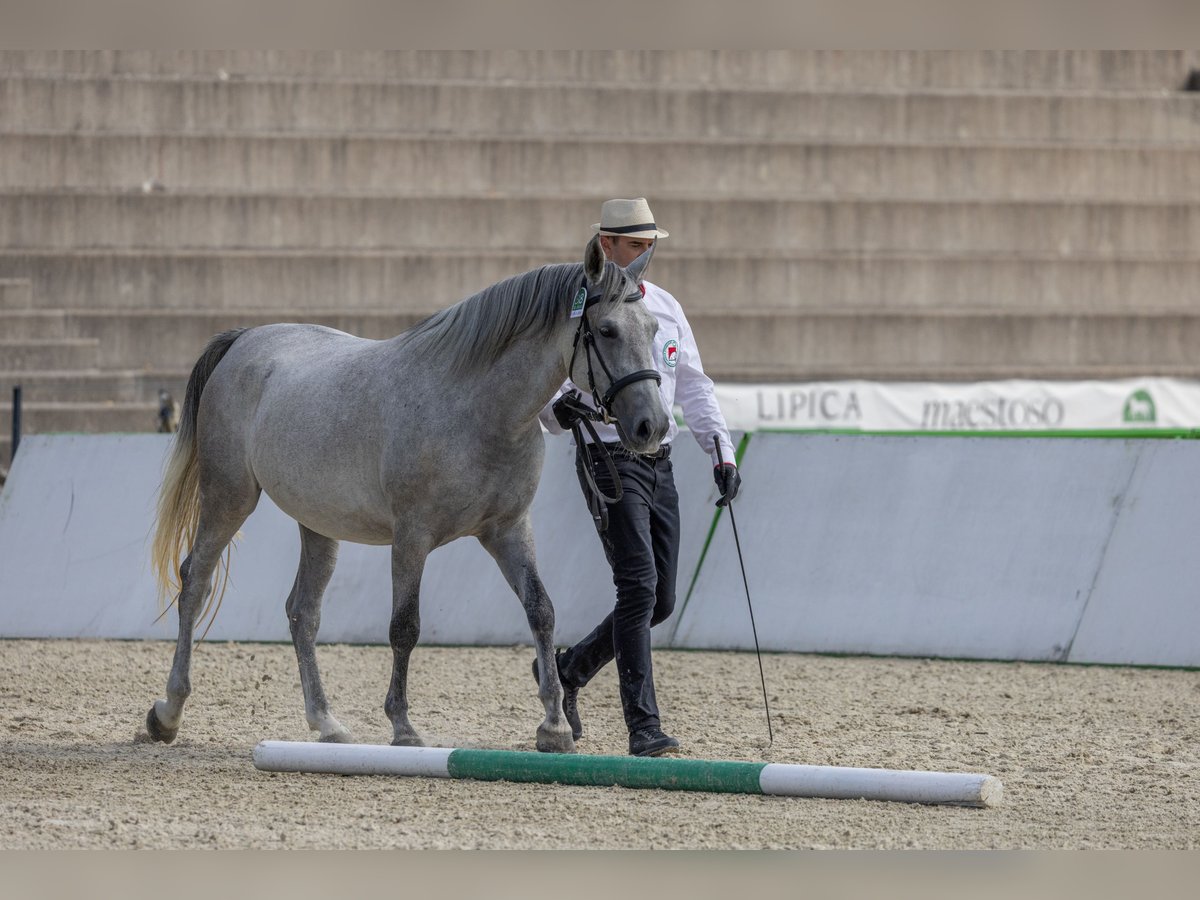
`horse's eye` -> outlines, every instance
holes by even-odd
[[[612,326],[606,324],[600,326],[598,330],[601,336],[608,338],[615,337],[616,331]]]

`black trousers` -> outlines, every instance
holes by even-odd
[[[622,499],[608,508],[609,526],[601,538],[617,590],[613,611],[585,638],[562,653],[559,670],[566,681],[581,688],[611,660],[616,659],[624,717],[629,730],[661,725],[655,693],[651,657],[650,628],[668,618],[674,608],[679,544],[678,499],[670,457],[649,460],[619,451],[613,455],[624,492]],[[614,487],[607,469],[599,460],[598,451],[589,447],[596,481],[602,491],[611,496]],[[577,470],[586,495],[587,489],[577,459]]]

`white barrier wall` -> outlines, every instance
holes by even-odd
[[[170,438],[163,435],[31,435],[23,440],[7,486],[0,496],[0,637],[174,638],[177,622],[173,612],[156,622],[158,607],[149,561],[157,489]],[[574,448],[566,437],[548,437],[545,467],[533,508],[540,573],[555,604],[558,639],[571,642],[589,632],[612,609],[612,579],[574,471]],[[471,538],[435,550],[429,557],[422,579],[422,641],[427,643],[502,644],[529,642],[530,636],[523,609],[489,555]],[[229,588],[208,637],[213,640],[290,640],[283,607],[300,557],[298,527],[264,495],[235,545]],[[391,604],[390,554],[388,548],[342,543],[337,567],[326,593],[320,634],[322,641],[386,643]],[[685,436],[672,459],[680,484],[698,485],[681,496],[681,580],[684,591],[699,559],[716,495],[708,458]]]
[[[763,649],[1200,666],[1199,556],[1190,549],[1200,526],[1200,442],[1184,441],[953,438],[758,434],[743,457],[744,491],[736,510]],[[158,623],[147,550],[166,437],[154,435],[27,436],[0,501],[0,637],[174,637],[174,613]],[[715,495],[708,458],[684,435],[673,454],[683,522],[678,613],[656,634],[660,646],[752,649],[748,614],[728,519],[722,515],[705,553]],[[548,438],[546,468],[533,508],[541,572],[556,606],[560,644],[579,638],[612,607],[611,579],[575,479],[572,449],[564,438]],[[471,539],[432,553],[422,585],[422,640],[427,643],[502,644],[529,642],[523,611],[486,553]],[[233,581],[209,639],[288,640],[283,604],[299,557],[297,527],[264,497],[235,550]],[[384,642],[391,602],[387,549],[345,544],[327,594],[321,636],[324,641]]]
[[[1116,524],[1068,657],[1073,661],[1120,663],[1152,662],[1160,665],[1200,666],[1200,554],[1195,547],[1200,534],[1200,447],[1194,441],[1168,441],[1143,444]]]
[[[1200,443],[1188,440],[1096,440],[754,435],[742,464],[747,488],[737,510],[760,638],[765,649],[1200,667],[1200,605],[1196,601],[1200,556],[1192,548],[1200,528]],[[722,522],[673,637],[674,646],[749,649],[753,644],[729,524]]]
[[[1139,448],[1119,441],[823,436],[759,435],[755,435],[743,464],[746,488],[738,519],[752,592],[758,594],[757,624],[763,649],[1014,659],[1065,659],[1117,516]],[[675,641],[686,646],[753,647],[743,588],[729,523],[722,522],[676,632]]]

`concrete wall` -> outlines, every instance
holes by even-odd
[[[656,136],[678,139],[941,141],[1168,141],[1200,138],[1200,121],[1194,114],[1194,99],[1183,93],[1162,91],[1155,94],[898,92],[892,89],[845,92],[676,86],[664,91],[658,82],[623,86],[550,83],[401,83],[279,80],[223,81],[217,79],[147,78],[81,79],[71,76],[16,76],[0,80],[0,117],[8,130],[33,132],[204,133],[346,133],[499,135],[537,132],[586,139],[610,137],[616,121],[637,122],[640,140]]]
[[[743,461],[745,492],[736,509],[762,647],[777,650],[1200,666],[1200,609],[1194,598],[1200,563],[1191,546],[1200,523],[1200,444],[1190,442],[759,435],[752,437]],[[0,501],[0,637],[171,637],[172,615],[157,623],[146,553],[165,437],[146,435],[67,436],[27,437]],[[743,587],[725,515],[706,550],[714,493],[707,458],[683,435],[674,456],[683,523],[678,612],[655,638],[661,646],[750,649],[752,645]],[[557,607],[559,641],[573,641],[600,619],[612,601],[609,576],[576,484],[568,441],[548,437],[547,465],[533,508],[541,572]],[[468,539],[433,553],[423,578],[423,641],[442,643],[517,643],[529,640],[522,612],[485,552]],[[264,498],[235,552],[233,581],[210,639],[285,640],[283,603],[298,556],[296,526]],[[345,545],[327,595],[321,637],[328,641],[384,641],[390,593],[386,549]]]
[[[918,252],[859,259],[836,254],[796,254],[789,258],[764,253],[682,252],[665,250],[654,262],[653,279],[687,302],[688,313],[724,313],[727,317],[766,311],[779,321],[799,313],[866,317],[863,308],[882,314],[917,311],[984,312],[1017,320],[1019,313],[1004,309],[1005,298],[1022,297],[1022,312],[1122,312],[1135,315],[1163,311],[1195,314],[1200,259],[1161,261],[1095,258],[1027,260],[992,253],[961,260],[934,259]],[[120,284],[124,309],[284,311],[306,315],[331,310],[395,311],[429,314],[508,277],[546,264],[582,260],[583,242],[577,247],[556,251],[470,251],[346,250],[342,251],[258,250],[147,251],[134,254],[123,250],[39,251],[0,250],[0,274],[28,274],[41,286],[48,305],[54,308],[92,308],[95,283]],[[831,306],[830,297],[837,297],[845,306]]]
[[[316,320],[368,337],[388,334],[501,278],[546,262],[577,258],[602,198],[647,193],[671,238],[661,248],[652,274],[685,302],[711,373],[722,380],[1109,378],[1151,374],[1195,377],[1200,273],[1200,128],[1195,96],[1178,90],[1200,51],[753,51],[0,51],[0,456],[5,454],[10,384],[27,383],[26,432],[127,430],[152,427],[155,388],[178,386],[209,334],[227,325]]]
[[[480,252],[535,247],[566,260],[579,253],[584,224],[594,220],[599,197],[447,197],[180,192],[132,193],[115,189],[7,192],[0,208],[0,245],[9,250],[139,249],[148,251],[187,247],[191,249],[427,250],[468,247]],[[1186,256],[1200,244],[1200,207],[1193,203],[1117,203],[1047,199],[999,203],[952,199],[758,197],[676,198],[654,197],[655,216],[669,225],[672,236],[657,252],[669,256],[676,237],[681,248],[755,248],[757,252],[828,253],[1022,254],[1114,254],[1136,257],[1150,253]],[[0,309],[29,307],[28,282],[6,302],[7,285],[0,279]],[[1096,303],[1116,304],[1117,297],[1100,296]]]
[[[1080,143],[1026,144],[965,140],[940,143],[884,143],[868,137],[860,142],[739,142],[659,138],[646,141],[545,136],[466,137],[357,135],[0,134],[0,188],[138,188],[155,179],[168,191],[189,190],[395,193],[399,188],[426,193],[621,196],[633,188],[656,197],[694,193],[700,185],[714,195],[748,197],[800,195],[847,198],[884,195],[942,199],[1015,200],[1076,199],[1180,202],[1200,198],[1200,172],[1191,143],[1113,144]]]
[[[329,50],[243,51],[156,51],[134,50],[76,51],[7,51],[0,52],[0,72],[93,75],[137,75],[259,77],[304,77],[377,80],[476,79],[488,80],[683,85],[761,85],[792,89],[850,89],[863,86],[902,89],[1157,90],[1178,88],[1190,67],[1200,65],[1200,52],[1193,50],[999,50],[977,51],[790,50],[560,51],[333,51]]]

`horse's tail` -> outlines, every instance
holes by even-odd
[[[160,608],[169,609],[168,598],[177,597],[182,586],[179,568],[182,558],[189,552],[196,538],[200,510],[199,479],[196,426],[199,404],[205,385],[219,363],[245,329],[241,328],[218,334],[210,340],[192,369],[187,385],[174,444],[161,485],[157,510],[157,526],[152,549],[152,564],[158,587]],[[228,579],[228,558],[218,566]]]

